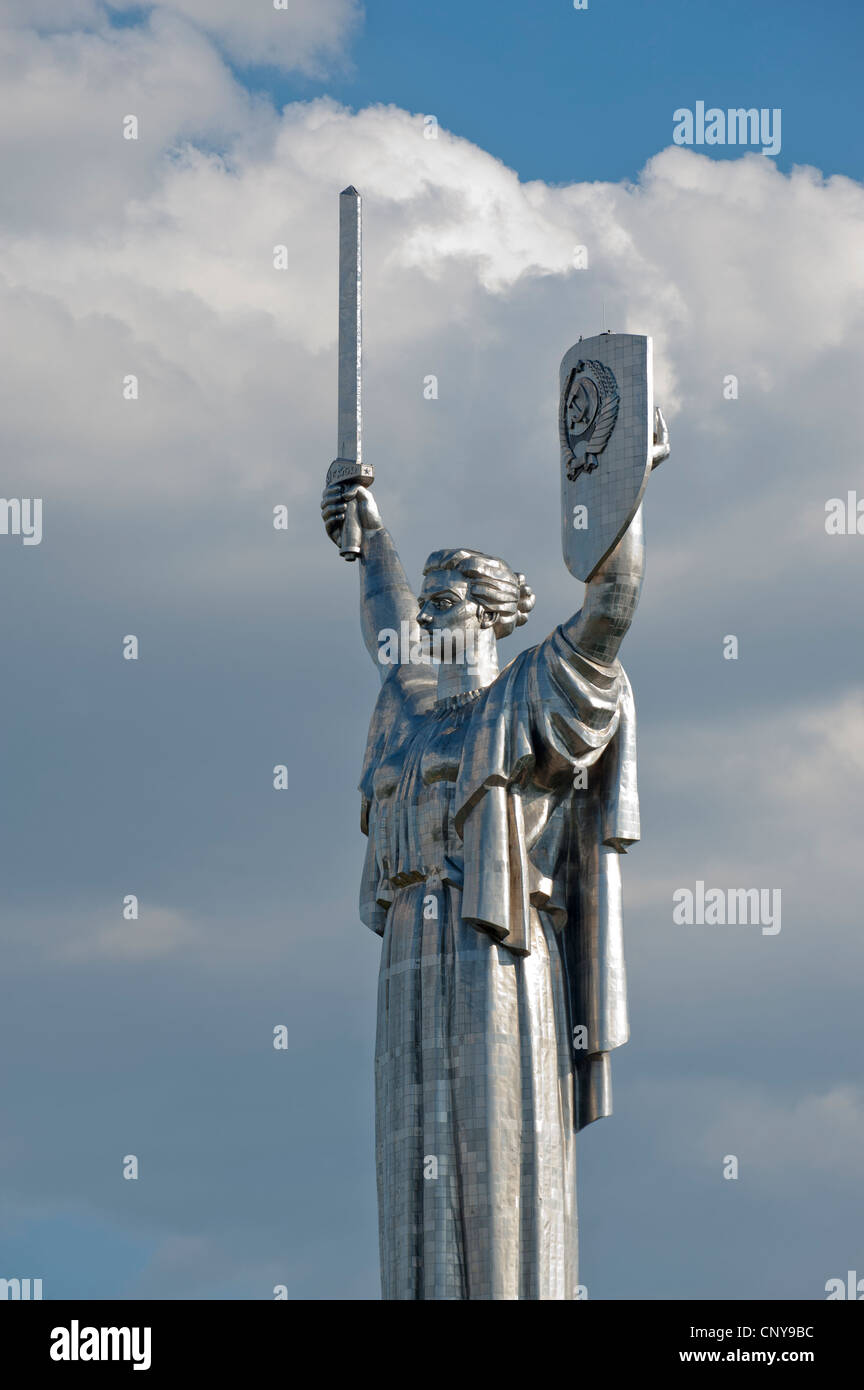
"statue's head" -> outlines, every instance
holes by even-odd
[[[432,553],[426,562],[420,598],[419,625],[427,631],[462,632],[467,646],[482,632],[488,632],[496,638],[506,637],[525,622],[535,602],[534,594],[526,584],[524,575],[516,573],[502,560],[478,551],[463,549],[444,549]]]

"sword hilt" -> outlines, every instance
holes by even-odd
[[[326,478],[326,485],[339,484],[345,486],[358,485],[370,487],[374,479],[374,469],[371,465],[348,459],[338,458],[331,463]],[[362,528],[360,524],[356,499],[352,499],[347,503],[340,541],[340,554],[344,560],[353,561],[358,558],[361,552],[362,540]]]

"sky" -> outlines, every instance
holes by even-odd
[[[45,1298],[262,1299],[373,1300],[378,1297],[372,1069],[378,940],[358,921],[359,771],[377,680],[360,640],[355,578],[321,530],[317,503],[335,443],[337,202],[349,181],[365,196],[364,451],[376,466],[376,496],[411,577],[435,547],[469,544],[505,557],[538,593],[532,620],[501,648],[509,660],[582,604],[559,551],[557,365],[569,345],[605,327],[654,336],[657,396],[670,424],[672,456],[652,475],[645,504],[648,557],[644,596],[621,653],[637,698],[643,838],[623,863],[632,1040],[614,1056],[615,1114],[579,1136],[581,1275],[592,1299],[824,1299],[826,1281],[864,1267],[860,1161],[864,1139],[861,1014],[862,535],[826,531],[826,503],[864,490],[861,461],[864,280],[859,11],[851,5],[638,3],[409,5],[296,0],[284,12],[235,0],[179,0],[158,7],[3,0],[0,96],[0,420],[5,498],[42,498],[42,543],[0,534],[4,720],[0,1014],[0,1277],[42,1278]],[[697,105],[782,110],[781,153],[673,143],[674,112]],[[782,930],[675,924],[672,894],[697,884],[782,890]],[[122,919],[126,895],[139,896],[139,920]],[[289,767],[289,790],[273,790],[278,764]]]
[[[572,0],[515,3],[511,0],[440,0],[430,5],[406,5],[403,0],[376,0],[351,48],[351,61],[327,82],[327,92],[354,109],[378,102],[436,114],[441,124],[499,157],[522,178],[559,182],[636,179],[647,160],[671,140],[673,108],[704,100],[707,107],[781,107],[784,116],[783,147],[777,162],[786,172],[800,162],[861,179],[863,171],[858,90],[864,21],[858,0],[831,0],[816,12],[811,0],[727,0],[721,5],[682,0],[589,0],[586,10],[575,12]],[[319,82],[296,72],[271,77],[270,88],[280,100],[309,99],[321,91]],[[735,151],[718,147],[711,154],[735,159]]]

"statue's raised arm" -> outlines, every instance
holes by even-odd
[[[402,622],[407,623],[406,635],[409,649],[419,643],[421,635],[418,619],[419,603],[412,590],[390,534],[383,525],[377,503],[371,491],[360,485],[347,486],[336,483],[325,487],[321,504],[322,518],[329,538],[339,547],[349,507],[353,505],[360,536],[360,594],[361,626],[364,642],[383,679],[391,667],[380,662],[382,634],[387,632],[403,633]]]
[[[593,573],[587,584],[583,607],[562,629],[574,647],[594,661],[608,664],[616,659],[622,641],[631,624],[640,595],[644,571],[644,532],[641,502],[632,520],[620,541]],[[670,449],[668,429],[660,408],[655,408],[652,453],[652,469],[669,456]]]

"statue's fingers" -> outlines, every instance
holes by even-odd
[[[351,500],[356,495],[357,485],[336,482],[326,487],[322,496],[322,511],[325,504],[340,502],[344,504]]]

